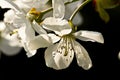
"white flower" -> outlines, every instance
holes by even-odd
[[[34,20],[32,21],[27,18],[29,17],[26,17],[27,12],[26,14],[25,11],[23,11],[23,7],[19,5],[18,7],[19,2],[18,4],[17,0],[13,1],[8,0],[4,0],[7,1],[4,3],[9,3],[13,8],[8,12],[5,14],[5,18],[4,20],[7,26],[10,26],[9,30],[11,31],[12,30],[17,29],[19,37],[19,39],[22,45],[27,53],[27,56],[30,57],[34,55],[35,55],[36,51],[36,49],[32,49],[29,47],[29,43],[32,39],[32,42],[34,42],[34,37],[36,40],[35,31],[39,33],[39,34],[41,33],[45,33],[47,32],[42,29],[43,28],[39,28],[42,26],[39,26],[36,22],[35,24]],[[23,1],[25,5],[25,2],[27,6],[27,2],[28,3],[30,3],[32,4],[33,1],[32,0],[30,1],[22,0],[22,3]],[[38,4],[37,0],[35,0],[34,5],[37,4]],[[30,9],[30,7],[32,8],[32,6],[30,6],[29,5],[29,4],[28,5],[29,7],[28,8]],[[44,1],[42,2],[38,2],[41,3],[41,4],[44,3]],[[9,16],[9,12],[13,12],[10,14]],[[44,45],[40,47],[45,47],[45,45]],[[45,0],[46,3],[48,1],[46,0]],[[25,6],[25,9],[24,10],[27,8]],[[43,41],[45,42],[44,39]],[[20,4],[22,4],[21,2]],[[48,34],[44,34],[46,35]],[[11,16],[12,15],[14,16]]]
[[[33,28],[32,27],[32,23],[26,18],[24,13],[21,11],[22,12],[17,11],[19,12],[15,13],[14,17],[13,15],[13,20],[10,16],[10,18],[9,17],[5,17],[6,21],[5,19],[6,23],[5,21],[7,27],[8,27],[10,31],[14,31],[14,29],[18,29],[17,30],[18,33],[15,33],[19,35],[19,40],[22,45],[22,48],[23,46],[26,52],[27,52],[27,56],[30,57],[34,55],[35,55],[36,51],[37,50],[30,50],[28,44],[29,41],[35,37],[35,32]],[[12,19],[11,22],[12,24],[9,23],[9,19],[11,19]],[[8,11],[7,13],[9,13]]]
[[[10,35],[6,33],[5,28],[6,30],[6,27],[4,23],[5,22],[0,22],[0,55],[2,53],[8,56],[11,56],[19,53],[21,49],[21,45],[19,43],[17,39],[17,35],[14,35],[10,36]]]
[[[69,67],[69,66],[72,61],[74,57],[74,52],[77,60],[78,65],[85,69],[86,70],[90,69],[92,65],[92,62],[87,52],[82,45],[81,45],[76,41],[75,40],[76,38],[80,40],[87,41],[97,42],[102,43],[104,42],[103,37],[101,34],[102,33],[90,31],[83,31],[81,30],[77,32],[75,32],[74,27],[75,26],[70,25],[71,23],[64,19],[63,19],[65,12],[64,14],[65,8],[63,4],[62,0],[53,0],[53,17],[46,18],[43,22],[43,27],[48,30],[50,30],[54,32],[55,32],[56,36],[54,34],[54,36],[49,35],[53,40],[56,39],[58,40],[52,42],[56,43],[52,45],[47,48],[45,52],[45,61],[47,66],[57,70],[64,69],[68,67]]]
[[[86,70],[90,68],[91,68],[92,64],[91,59],[90,59],[88,54],[87,52],[82,45],[80,45],[77,41],[76,43],[75,38],[80,39],[78,40],[89,41],[103,43],[104,41],[102,36],[101,33],[90,31],[86,31],[80,30],[80,31],[73,33],[67,34],[69,35],[64,35],[58,38],[62,39],[60,41],[60,42],[53,45],[47,48],[47,50],[45,52],[45,57],[46,65],[49,67],[56,69],[63,69],[68,67],[72,61],[74,56],[74,52],[75,53],[78,65],[85,69]]]

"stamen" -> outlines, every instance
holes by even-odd
[[[38,11],[34,8],[33,8],[27,13],[27,17],[32,21],[38,19],[38,18],[41,14],[42,13]]]
[[[27,13],[35,15],[39,15],[41,13],[39,12],[34,8],[33,8]]]
[[[12,36],[14,34],[18,33],[18,30],[17,29],[13,30],[11,33],[10,31],[10,36]]]

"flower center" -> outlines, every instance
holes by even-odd
[[[27,13],[27,17],[28,17],[30,21],[36,20],[41,16],[41,12],[39,12],[34,8],[33,8]]]
[[[67,35],[63,37],[60,43],[60,46],[59,46],[62,51],[64,56],[67,56],[69,52],[70,53],[73,52],[72,40],[75,39],[71,36],[73,35]]]

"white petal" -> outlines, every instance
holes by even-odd
[[[4,20],[6,22],[12,23],[13,19],[15,15],[15,14],[14,10],[11,9],[7,11],[4,15],[5,19],[4,17]],[[11,16],[12,16],[12,17],[11,18]]]
[[[52,52],[54,59],[55,62],[59,70],[60,69],[64,69],[68,67],[69,67],[69,66],[72,61],[74,56],[74,52],[71,41],[70,42],[69,38],[63,38],[60,42],[56,48],[56,50]]]
[[[74,36],[76,36],[76,38],[77,38],[84,41],[90,41],[95,42],[95,41],[100,43],[104,43],[104,40],[102,34],[98,32],[88,31],[83,31],[81,30],[79,31],[75,33],[74,32]]]
[[[35,32],[32,27],[29,21],[24,21],[27,23],[24,24],[23,22],[23,25],[19,30],[18,32],[20,37],[21,37],[23,41],[28,41],[34,38],[35,36]]]
[[[41,27],[43,26],[41,26],[35,21],[33,21],[33,27],[37,33],[42,34],[46,34],[47,32]]]
[[[4,28],[6,27],[4,23],[5,22],[0,21],[0,32],[6,29]]]
[[[64,16],[65,12],[65,8],[64,1],[62,0],[52,0],[53,10],[53,17],[57,18],[61,18],[61,20]]]
[[[14,14],[14,16],[13,16],[13,24],[16,28],[19,28],[23,26],[29,26],[25,24],[28,24],[27,20],[25,16],[23,13],[16,13],[16,14]],[[12,19],[12,18],[10,17]],[[12,16],[12,15],[11,16]]]
[[[72,30],[68,22],[68,21],[54,18],[52,17],[48,17],[50,18],[46,18],[43,22],[43,28],[45,28],[45,29],[53,31],[57,34],[61,36],[64,35],[69,34]]]
[[[34,54],[35,56],[36,50],[31,50],[28,45],[28,42],[35,37],[35,34],[32,28],[30,28],[32,27],[28,25],[28,26],[21,27],[18,32],[21,42],[22,45],[27,53],[26,55],[29,57],[32,57]]]
[[[39,11],[41,11],[45,9],[46,9],[47,6],[44,4],[46,4],[48,0],[16,0],[14,1],[23,11],[24,9],[25,14],[26,13],[32,8],[35,8]]]
[[[58,69],[57,65],[56,65],[54,60],[53,57],[52,53],[55,49],[56,51],[56,48],[58,44],[54,45],[53,45],[49,47],[45,50],[45,57],[44,55],[46,66],[47,66],[54,69]]]
[[[18,54],[20,52],[21,48],[17,46],[10,46],[11,41],[5,39],[1,39],[0,46],[0,51],[2,51],[5,55],[10,56],[12,56]]]
[[[23,26],[26,26],[27,20],[24,14],[20,12],[16,13],[15,12],[15,11],[11,9],[12,10],[8,10],[4,15],[5,16],[4,21],[4,22],[7,24],[5,25],[10,27],[10,30],[14,29],[18,28],[17,29]]]
[[[24,45],[23,46],[25,50],[27,53],[26,52],[27,57],[31,57],[35,55],[37,51],[38,50],[32,50],[29,48],[28,43],[23,43]]]
[[[21,40],[26,41],[26,36],[25,31],[25,27],[21,27],[18,31],[18,34],[21,39]]]
[[[37,51],[35,50],[29,51],[31,50],[25,52],[28,52],[26,54],[28,58],[34,56],[35,55]]]
[[[17,11],[22,12],[22,10],[11,0],[1,0],[0,2],[0,6],[3,8],[11,8]]]
[[[55,43],[59,41],[60,39],[60,37],[59,37],[54,34],[50,34],[52,33],[48,34],[48,36],[52,39],[52,43]]]
[[[91,68],[92,66],[92,62],[89,56],[87,51],[85,50],[83,46],[78,43],[79,42],[74,41],[73,44],[74,44],[74,48],[76,55],[76,57],[78,65],[82,67],[83,69],[87,70]]]
[[[3,8],[13,8],[13,6],[7,2],[5,1],[7,0],[0,0],[0,6]]]
[[[52,41],[50,37],[46,34],[42,34],[38,36],[31,40],[30,39],[29,45],[28,45],[31,50],[35,50],[39,48],[42,48],[50,46],[52,43]]]

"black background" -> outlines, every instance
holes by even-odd
[[[79,29],[86,30],[97,31],[102,33],[104,38],[104,44],[102,44],[94,42],[87,42],[79,41],[86,49],[88,52],[91,58],[93,63],[93,67],[91,69],[87,70],[85,70],[78,66],[76,62],[76,58],[74,56],[74,59],[70,66],[66,69],[62,70],[56,70],[46,67],[44,59],[44,54],[45,48],[41,49],[38,50],[37,54],[30,58],[27,58],[27,57],[24,50],[21,51],[18,55],[12,56],[5,56],[3,53],[0,60],[0,80],[14,80],[12,79],[19,80],[17,79],[25,80],[23,79],[32,80],[56,80],[60,79],[65,80],[65,79],[80,80],[96,80],[100,79],[102,80],[111,78],[114,80],[118,80],[120,79],[119,75],[120,69],[120,61],[118,58],[118,53],[120,49],[120,28],[120,7],[117,7],[113,9],[105,10],[109,13],[110,17],[110,21],[107,23],[103,22],[100,18],[97,12],[96,12],[92,3],[90,3],[86,5],[80,12],[83,17],[84,22],[83,23],[83,24],[79,26],[78,31]],[[0,18],[2,21],[3,17],[3,13],[7,10],[0,10]]]

